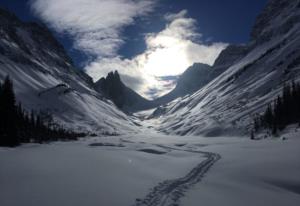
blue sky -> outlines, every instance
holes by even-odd
[[[148,91],[160,91],[156,95],[160,95],[170,90],[170,82],[163,82],[159,80],[161,76],[178,75],[194,62],[200,62],[211,64],[222,50],[229,44],[235,44],[248,42],[251,29],[256,17],[266,4],[267,0],[145,0],[141,1],[137,0],[35,0],[28,1],[23,0],[2,0],[0,6],[8,9],[25,21],[41,21],[51,28],[59,40],[65,47],[77,66],[83,69],[96,80],[111,70],[118,69],[125,83],[146,97]]]

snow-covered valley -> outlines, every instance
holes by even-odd
[[[0,148],[0,160],[1,164],[0,175],[0,192],[1,205],[10,206],[33,205],[64,205],[68,206],[95,205],[188,205],[249,205],[298,205],[300,201],[300,160],[300,145],[299,132],[293,131],[284,135],[289,139],[284,141],[279,138],[256,141],[252,141],[247,138],[235,137],[221,137],[215,138],[168,136],[152,133],[114,137],[92,137],[73,142],[58,142],[44,145],[28,144],[12,149]],[[201,152],[220,155],[208,168],[200,166],[211,157]],[[196,167],[195,175],[189,176]],[[156,195],[155,191],[160,191]]]
[[[181,75],[174,90],[155,100],[147,100],[121,82],[122,75],[115,71],[96,83],[86,74],[77,68],[60,43],[45,25],[24,22],[13,14],[0,8],[0,83],[9,76],[13,83],[12,91],[16,98],[12,112],[0,114],[15,114],[18,102],[22,103],[24,110],[20,109],[24,120],[23,125],[13,119],[0,129],[0,137],[6,140],[14,134],[18,141],[16,145],[1,145],[5,146],[19,146],[14,148],[0,147],[0,206],[127,206],[221,206],[298,206],[300,202],[300,110],[297,106],[300,100],[300,0],[270,0],[267,6],[258,17],[252,30],[251,39],[248,43],[237,45],[230,45],[223,50],[213,65],[206,65],[196,62]],[[279,112],[271,107],[272,126],[277,125],[273,138],[271,128],[263,125],[255,131],[254,117],[265,118],[264,113],[268,105],[273,104],[285,85],[294,81],[299,85],[299,96],[294,88]],[[65,132],[82,132],[86,137],[63,142],[63,138],[43,138],[41,134],[50,134],[51,128],[57,126]],[[38,112],[49,114],[53,124],[47,124],[33,114]],[[290,109],[286,109],[288,103],[296,108],[293,121]],[[14,122],[18,127],[11,127],[9,131],[20,130],[14,133],[7,133],[4,127],[8,127]],[[32,137],[38,130],[39,138]],[[47,126],[49,130],[40,130]],[[279,113],[283,116],[273,117]]]

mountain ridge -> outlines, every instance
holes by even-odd
[[[299,55],[300,41],[300,8],[299,10],[300,1],[274,0],[270,0],[266,7],[258,17],[253,28],[252,33],[253,37],[249,43],[242,46],[241,53],[237,52],[237,58],[234,62],[230,62],[222,68],[223,72],[202,88],[192,95],[179,99],[175,100],[167,105],[162,106],[155,111],[153,117],[157,123],[157,130],[170,134],[189,135],[219,136],[249,135],[253,125],[253,116],[257,113],[262,112],[268,104],[272,103],[274,97],[278,95],[285,82],[293,80],[300,81],[300,59]],[[285,4],[284,9],[274,15],[273,11],[277,10],[278,2]],[[262,15],[269,20],[265,23],[261,23]]]
[[[112,100],[116,105],[119,108],[124,111],[129,112],[134,112],[140,110],[144,110],[149,109],[155,107],[154,102],[151,101],[144,98],[133,90],[126,86],[121,80],[121,78],[117,70],[116,72],[112,72],[108,73],[107,77],[105,79],[104,77],[100,79],[95,83],[95,87],[96,91],[101,92],[108,98]]]
[[[239,45],[230,45],[223,50],[212,66],[196,63],[182,74],[175,89],[165,96],[153,101],[147,100],[126,86],[117,72],[109,73],[107,77],[93,83],[90,77],[75,68],[71,59],[60,44],[46,27],[33,23],[22,22],[14,15],[0,9],[0,80],[8,75],[14,80],[17,99],[22,102],[26,110],[45,110],[51,112],[57,121],[69,128],[81,131],[95,131],[100,134],[118,134],[141,131],[130,112],[158,107],[150,117],[156,122],[155,129],[169,134],[217,136],[224,135],[247,135],[251,128],[253,115],[262,111],[280,91],[285,82],[291,80],[300,81],[300,58],[299,54],[300,42],[300,0],[295,1],[281,0],[270,0],[265,8],[257,18],[251,33],[251,39],[247,44]],[[128,111],[127,115],[120,110]]]
[[[68,129],[89,133],[104,134],[119,134],[138,131],[138,128],[131,118],[115,107],[113,103],[106,99],[103,94],[95,91],[93,82],[89,76],[75,68],[71,59],[66,52],[63,47],[55,38],[47,28],[36,23],[23,22],[10,12],[0,9],[0,80],[3,80],[8,74],[13,81],[17,100],[20,101],[27,111],[45,111],[51,113],[56,121],[61,125]]]

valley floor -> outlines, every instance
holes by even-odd
[[[116,137],[102,137],[88,138],[73,142],[59,142],[46,145],[27,144],[14,149],[0,148],[0,200],[1,206],[22,206],[26,205],[35,206],[51,206],[55,205],[74,206],[88,206],[149,205],[216,206],[223,205],[264,206],[299,205],[300,201],[300,133],[293,132],[286,135],[287,140],[275,139],[269,139],[254,141],[239,137],[225,137],[211,138],[167,136],[156,134],[146,134]]]

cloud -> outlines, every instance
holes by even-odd
[[[71,35],[74,40],[74,47],[94,55],[109,57],[117,55],[117,51],[124,42],[123,38],[121,36],[122,28],[133,23],[135,18],[146,14],[152,10],[155,0],[73,0],[31,0],[30,3],[32,11],[54,29],[59,32],[65,32]]]
[[[191,65],[196,62],[212,64],[220,53],[227,45],[223,43],[212,43],[208,44],[201,41],[202,35],[197,32],[197,23],[195,19],[188,17],[188,10],[183,10],[177,13],[170,13],[165,15],[166,26],[163,30],[157,33],[150,33],[145,35],[146,50],[142,53],[130,59],[123,58],[117,52],[127,38],[122,35],[122,30],[127,26],[134,23],[136,18],[148,14],[152,11],[156,4],[157,0],[51,0],[31,0],[31,7],[34,13],[42,19],[56,31],[69,34],[74,40],[74,48],[84,52],[94,58],[86,65],[85,70],[95,81],[104,76],[109,72],[113,70],[118,70],[125,84],[132,88],[144,96],[149,98],[153,98],[163,94],[174,88],[174,81],[164,80],[158,77],[167,76],[175,76],[180,74]]]
[[[187,11],[185,10],[178,13],[165,15],[166,23],[166,27],[160,32],[147,34],[145,37],[147,48],[144,52],[131,59],[124,59],[119,57],[103,59],[100,58],[86,67],[86,71],[96,80],[111,70],[119,70],[120,73],[127,76],[123,80],[127,85],[145,96],[152,99],[162,95],[174,88],[176,81],[172,81],[161,77],[168,76],[176,76],[182,73],[191,65],[196,62],[206,63],[207,64],[212,65],[220,53],[228,44],[222,43],[214,43],[206,44],[201,42],[202,35],[196,31],[197,22],[193,19],[187,17]]]
[[[212,43],[208,45],[200,42],[202,35],[196,31],[196,22],[194,19],[186,17],[188,11],[184,10],[175,14],[168,14],[164,17],[168,22],[164,30],[156,34],[148,34],[145,39],[147,46],[147,51],[138,58],[143,59],[145,64],[143,69],[147,71],[147,73],[158,76],[174,75],[178,75],[180,74],[191,65],[196,62],[206,63],[207,64],[212,65],[220,53],[227,45],[223,43]]]
[[[187,10],[183,10],[177,13],[169,13],[164,16],[164,17],[167,21],[171,21],[170,22],[180,18],[185,18],[183,17],[187,16],[188,12]]]

